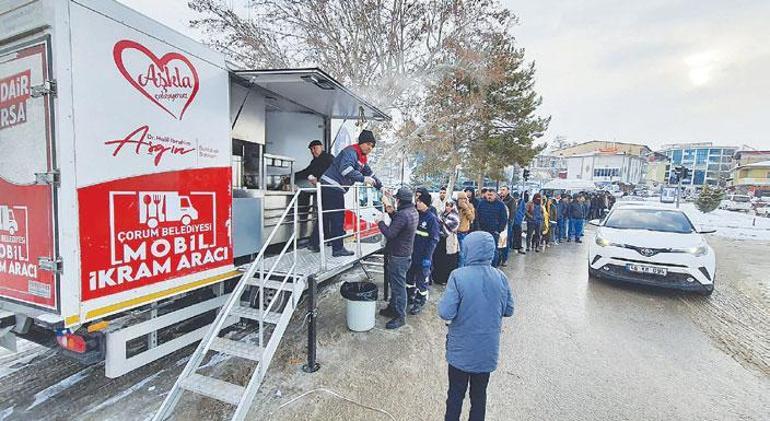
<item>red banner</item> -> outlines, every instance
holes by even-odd
[[[51,257],[53,248],[50,189],[46,186],[21,186],[9,183],[0,178],[0,295],[21,301],[56,309],[56,292],[55,279],[52,272],[40,270],[38,263],[38,257]]]
[[[231,168],[205,168],[146,175],[117,180],[78,189],[80,217],[81,267],[82,296],[84,300],[105,296],[207,270],[232,264],[232,247],[230,235],[231,207]]]

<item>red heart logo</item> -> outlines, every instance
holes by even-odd
[[[142,94],[175,118],[181,120],[185,112],[194,99],[199,89],[199,80],[197,71],[190,61],[183,55],[175,52],[168,53],[159,58],[143,45],[131,40],[121,40],[114,45],[113,52],[113,58],[120,73]],[[124,54],[132,51],[142,54]],[[127,61],[124,55],[131,56]]]

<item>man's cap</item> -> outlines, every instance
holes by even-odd
[[[358,144],[369,143],[370,143],[374,146],[376,142],[373,132],[369,130],[362,130],[358,138]]]
[[[396,198],[400,201],[412,203],[413,193],[409,188],[404,186],[404,187],[399,188],[396,194]]]
[[[322,142],[319,140],[313,140],[309,143],[308,147],[309,149],[315,146],[323,146]]]

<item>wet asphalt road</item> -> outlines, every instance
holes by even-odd
[[[691,296],[588,279],[586,265],[586,245],[567,244],[523,256],[514,255],[506,270],[516,297],[516,316],[504,322],[499,369],[491,376],[487,420],[598,419],[766,420],[770,411],[770,305],[767,294],[768,259],[749,258],[770,244],[714,238],[709,241],[717,251],[719,283],[713,297]],[[382,330],[385,321],[378,317],[376,330],[366,333],[351,333],[344,327],[344,307],[332,284],[320,301],[319,358],[324,367],[311,376],[299,371],[304,349],[304,334],[296,314],[249,415],[251,419],[308,420],[384,420],[388,417],[320,393],[278,409],[293,397],[321,386],[368,405],[386,410],[399,420],[431,420],[443,418],[447,368],[443,356],[445,327],[435,314],[435,303],[443,289],[435,286],[430,308],[396,333]],[[184,350],[118,380],[105,380],[101,367],[83,369],[46,351],[0,378],[0,419],[68,419],[80,415],[82,419],[147,419],[182,368]],[[179,419],[216,419],[227,414],[227,410],[204,399],[185,399]],[[214,367],[232,378],[242,378],[238,361],[226,361]],[[65,379],[76,382],[72,387],[56,387]]]

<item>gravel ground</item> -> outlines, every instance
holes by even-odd
[[[770,249],[770,242],[709,238],[718,256],[718,281],[715,293],[708,298],[622,285],[587,278],[585,245],[567,244],[548,249],[545,253],[514,256],[506,269],[517,300],[515,316],[504,323],[500,364],[490,381],[487,419],[592,419],[765,419],[770,411],[770,355],[768,331],[770,308],[768,281],[770,262],[760,251]],[[420,316],[409,318],[408,326],[394,332],[384,330],[384,320],[378,318],[375,330],[356,334],[345,329],[344,306],[337,292],[339,284],[327,286],[320,301],[319,350],[320,371],[312,375],[303,373],[305,331],[296,313],[248,417],[252,419],[289,420],[430,420],[442,418],[447,384],[444,345],[445,327],[435,314],[435,303],[443,290],[440,286],[433,289],[430,307]],[[105,379],[102,366],[84,368],[44,349],[28,346],[17,356],[0,355],[0,419],[148,419],[160,403],[191,351],[189,347],[119,379]],[[231,413],[229,407],[189,394],[181,403],[177,419],[222,419]],[[241,360],[220,358],[211,360],[208,369],[234,381],[245,381],[249,366]],[[387,411],[394,418],[341,399],[319,389],[327,389],[364,405]],[[291,403],[292,398],[311,393]]]

